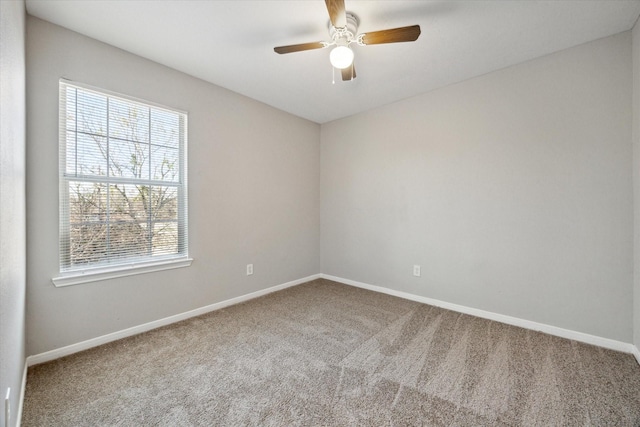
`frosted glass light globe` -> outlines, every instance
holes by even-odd
[[[349,47],[345,46],[336,46],[330,53],[330,61],[332,65],[336,68],[340,69],[344,69],[348,67],[352,64],[354,57],[354,53]]]

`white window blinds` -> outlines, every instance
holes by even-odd
[[[187,117],[185,113],[127,98],[92,88],[60,80],[60,124],[59,146],[60,170],[60,271],[64,272],[122,265],[128,266],[188,256],[187,207]]]

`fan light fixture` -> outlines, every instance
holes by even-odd
[[[330,53],[330,61],[333,67],[340,69],[344,69],[349,67],[353,63],[354,55],[353,51],[349,47],[345,46],[336,46]]]
[[[352,81],[356,76],[354,61],[354,52],[350,45],[364,46],[381,44],[416,41],[420,35],[421,31],[419,25],[408,26],[359,34],[357,33],[359,21],[356,15],[345,10],[345,0],[325,0],[326,7],[329,14],[328,26],[330,41],[320,41],[275,47],[274,51],[279,54],[283,54],[332,47],[329,57],[335,82],[335,68],[339,69],[343,81]]]

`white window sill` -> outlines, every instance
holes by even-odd
[[[189,267],[194,259],[188,258],[181,258],[158,262],[142,264],[122,265],[114,267],[92,270],[64,273],[59,277],[52,278],[53,284],[57,287],[62,287],[122,277],[159,271],[185,267]]]

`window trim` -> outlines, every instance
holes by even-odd
[[[184,257],[167,259],[162,261],[140,262],[128,264],[121,264],[116,266],[100,268],[91,268],[83,270],[76,270],[69,273],[63,273],[58,277],[51,278],[53,284],[57,287],[62,287],[111,279],[153,272],[173,269],[187,267],[191,266],[193,259],[186,256]]]
[[[73,86],[91,91],[97,92],[104,95],[120,98],[133,102],[142,104],[148,106],[159,108],[186,115],[188,115],[188,111],[183,110],[140,98],[102,88],[64,78],[60,78],[58,82]]]
[[[178,209],[178,224],[183,223],[185,228],[178,226],[178,233],[186,232],[188,234],[178,237],[186,240],[185,252],[174,255],[161,256],[154,259],[144,258],[140,260],[133,259],[129,261],[114,265],[104,264],[94,264],[83,267],[64,270],[62,263],[58,264],[59,269],[58,276],[51,279],[55,287],[60,287],[105,280],[115,278],[179,268],[188,267],[192,264],[193,259],[189,257],[188,232],[188,219],[184,219],[188,214],[188,205]],[[179,152],[179,158],[182,179],[178,185],[173,185],[185,194],[178,198],[178,204],[188,204],[188,170],[187,166],[188,146],[188,113],[182,110],[105,89],[62,78],[59,81],[59,88],[63,84],[95,92],[108,97],[112,97],[144,105],[145,107],[162,109],[184,115],[184,140]],[[69,208],[68,193],[68,179],[64,177],[64,172],[62,159],[59,155],[59,196],[60,212]],[[164,182],[157,182],[153,180],[137,180],[149,185],[168,185]],[[59,245],[60,251],[63,240],[62,226],[59,220]],[[59,127],[63,124],[62,114],[60,110],[59,115]],[[59,253],[60,261],[63,253]],[[59,144],[63,143],[59,140]],[[126,179],[122,181],[130,181]]]

